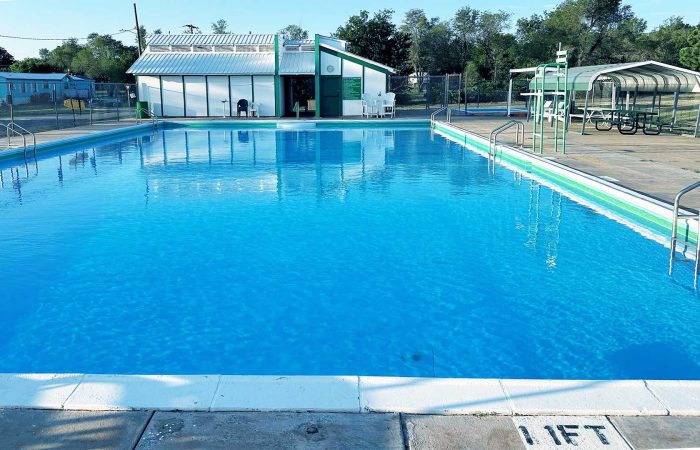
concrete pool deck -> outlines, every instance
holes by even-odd
[[[58,448],[85,449],[92,448],[137,449],[349,449],[366,450],[389,449],[402,450],[463,449],[484,450],[576,448],[589,449],[688,449],[700,447],[700,417],[631,417],[609,416],[571,417],[535,416],[504,417],[498,416],[446,416],[395,414],[301,413],[267,412],[171,412],[147,410],[135,411],[101,411],[0,410],[0,434],[3,438],[3,445],[15,449]]]
[[[687,136],[664,134],[657,136],[647,136],[640,132],[635,135],[622,135],[615,129],[608,131],[596,131],[593,125],[587,126],[585,135],[580,135],[580,123],[573,123],[567,136],[567,154],[554,153],[552,142],[546,142],[544,156],[570,167],[611,181],[622,186],[671,203],[679,190],[687,185],[700,180],[700,139]],[[469,116],[453,116],[451,123],[466,130],[488,137],[493,129],[506,121],[507,117]],[[700,192],[686,195],[683,203],[689,207],[696,209],[700,208]],[[532,136],[531,123],[525,122],[523,118],[514,118],[525,123],[525,149],[530,149]],[[514,131],[507,131],[498,137],[499,143],[515,145]],[[547,129],[546,133],[552,134],[552,129]]]
[[[426,449],[433,448],[594,448],[623,449],[700,447],[700,381],[607,381],[399,378],[393,377],[164,375],[0,374],[0,435],[11,448],[38,448],[42,445],[62,443],[72,448],[368,448]]]

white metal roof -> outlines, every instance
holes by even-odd
[[[19,80],[17,81],[25,80],[32,81],[36,80],[41,81],[61,81],[68,76],[67,74],[55,73],[44,74],[34,73],[26,73],[4,72],[0,72],[0,78],[3,78],[7,80]]]
[[[182,34],[178,35],[164,34],[159,34],[150,36],[148,41],[148,45],[267,45],[274,44],[274,34]]]
[[[569,89],[579,91],[590,91],[597,80],[613,81],[622,90],[637,90],[641,92],[673,92],[677,89],[681,92],[700,92],[700,73],[687,69],[655,61],[645,61],[640,62],[573,67],[568,70],[568,81]],[[546,79],[546,89],[553,89],[557,81],[553,76]],[[535,68],[526,68],[524,69],[513,69],[510,73],[534,73]],[[534,81],[531,81],[531,88],[534,88]]]
[[[315,54],[312,52],[281,52],[281,58],[279,72],[282,75],[315,75]]]
[[[315,45],[315,40],[313,39],[286,39],[285,38],[284,43],[285,46],[290,45]]]
[[[138,75],[239,75],[270,74],[275,75],[275,60],[274,53],[144,53],[126,72]]]
[[[337,53],[348,56],[372,65],[382,68],[391,73],[395,73],[395,69],[372,60],[360,56],[345,50],[340,49],[323,43],[319,43],[321,48],[325,48]]]

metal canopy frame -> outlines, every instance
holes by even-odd
[[[644,61],[642,62],[586,66],[570,68],[566,88],[570,93],[581,92],[586,93],[581,131],[584,135],[589,101],[595,83],[609,81],[613,83],[613,93],[612,102],[615,102],[616,93],[626,92],[629,101],[629,93],[634,92],[634,105],[639,93],[652,93],[652,107],[656,106],[657,95],[664,93],[673,93],[672,128],[675,124],[679,97],[681,93],[693,93],[700,94],[700,72],[690,70],[655,61]],[[512,93],[512,81],[513,77],[523,73],[530,74],[536,74],[537,67],[510,69],[511,78],[509,84]],[[535,80],[531,80],[529,86],[531,92],[537,89],[556,90],[556,79],[550,78],[544,86],[534,86]],[[508,111],[509,115],[512,100],[509,94],[508,101]],[[696,124],[696,131],[700,120],[700,112]],[[697,137],[697,131],[693,134]]]

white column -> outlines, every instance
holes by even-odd
[[[512,92],[513,83],[512,76],[509,80],[508,96],[507,103],[507,116],[509,117],[511,116],[511,112]]]

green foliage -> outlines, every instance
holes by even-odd
[[[23,73],[51,73],[55,72],[54,67],[49,64],[44,60],[39,58],[26,58],[19,61],[14,62],[10,67],[10,71],[14,72]]]
[[[71,71],[75,73],[83,74],[98,81],[127,81],[126,71],[135,60],[137,56],[135,47],[128,47],[108,35],[101,35],[94,33],[88,36],[87,44],[79,50],[70,64]]]
[[[12,65],[15,61],[14,57],[5,49],[1,47],[0,48],[0,67],[4,67]]]
[[[226,34],[230,33],[228,30],[228,24],[226,20],[224,19],[220,19],[215,22],[211,24],[211,29],[214,35],[215,34]]]
[[[700,70],[700,25],[699,25],[688,33],[687,42],[687,46],[680,50],[680,62],[687,67],[696,71]]]
[[[371,18],[368,12],[363,10],[357,15],[351,16],[345,24],[339,27],[334,34],[334,37],[348,41],[351,51],[386,65],[396,68],[401,72],[408,70],[404,67],[407,57],[407,36],[399,30],[392,21],[393,11],[387,9],[376,12]]]
[[[301,40],[308,39],[309,34],[307,30],[304,30],[300,25],[291,24],[280,30],[279,29],[279,34],[283,35],[287,39],[297,40]]]

